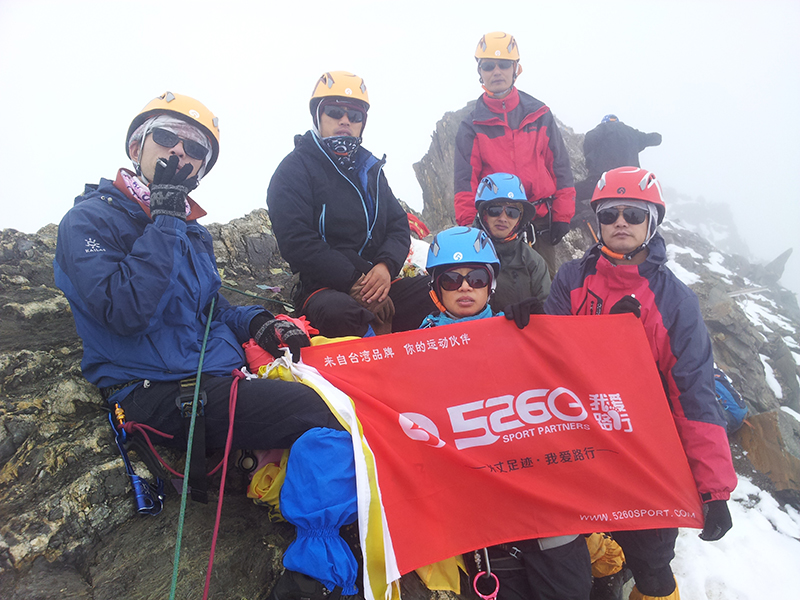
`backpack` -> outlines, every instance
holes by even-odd
[[[726,421],[726,430],[728,434],[735,432],[741,427],[748,413],[748,408],[738,391],[734,388],[730,379],[720,368],[714,368],[714,374],[716,397],[723,409]]]

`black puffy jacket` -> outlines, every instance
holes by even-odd
[[[410,237],[407,215],[393,194],[382,171],[385,159],[379,160],[363,147],[356,152],[354,174],[349,179],[325,151],[314,133],[310,131],[295,137],[295,149],[283,160],[274,173],[268,189],[267,202],[274,233],[281,253],[294,272],[300,274],[302,293],[294,298],[297,303],[319,288],[331,288],[347,293],[360,276],[380,262],[385,263],[392,277],[397,276],[408,254]]]

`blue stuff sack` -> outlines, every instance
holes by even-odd
[[[744,401],[738,391],[734,388],[730,379],[721,369],[715,368],[714,372],[716,396],[724,411],[726,422],[726,430],[728,434],[735,432],[741,427],[748,413],[748,409]]]

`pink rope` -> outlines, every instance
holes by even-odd
[[[229,426],[228,431],[222,464],[222,473],[219,493],[219,497],[215,523],[213,534],[204,590],[203,600],[207,600],[208,596],[216,544],[217,540],[223,502],[224,490],[227,472],[228,460],[232,444],[235,411],[238,392],[238,382],[246,377],[240,370],[236,369],[232,371],[233,381],[230,389],[229,404]]]
[[[152,453],[164,467],[168,471],[173,475],[179,478],[183,478],[183,474],[172,468],[160,455],[155,448],[147,432],[169,439],[174,439],[173,435],[164,433],[150,426],[133,421],[127,421],[120,427],[129,434],[140,433],[145,440]],[[207,477],[213,475],[223,466],[224,458],[216,467],[207,473]]]

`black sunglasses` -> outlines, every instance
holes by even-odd
[[[603,209],[597,212],[598,221],[604,225],[610,225],[616,222],[621,213],[626,222],[632,225],[642,224],[649,215],[649,211],[640,208],[628,207],[624,207],[621,212],[616,208],[611,208]]]
[[[505,205],[506,206],[502,206],[494,205],[496,206],[491,206],[485,209],[486,214],[491,217],[495,218],[500,216],[505,211],[506,216],[510,219],[516,219],[520,217],[522,210],[517,207]]]
[[[172,148],[182,141],[185,153],[190,157],[199,160],[204,160],[208,153],[207,149],[200,143],[190,140],[182,138],[168,130],[160,128],[156,128],[152,130],[152,138],[154,142],[163,147],[168,148]]]
[[[486,268],[476,268],[467,273],[465,276],[455,271],[447,271],[438,277],[438,283],[441,289],[447,291],[455,291],[461,288],[462,284],[466,280],[467,284],[474,289],[479,289],[487,287],[490,283],[491,277]]]
[[[333,119],[341,119],[346,113],[350,123],[361,123],[364,119],[364,112],[357,109],[344,107],[331,104],[323,107],[324,114]]]
[[[507,70],[511,68],[514,61],[506,60],[499,60],[495,61],[491,60],[482,60],[479,66],[480,70],[487,72],[491,72],[498,66],[503,70]]]

